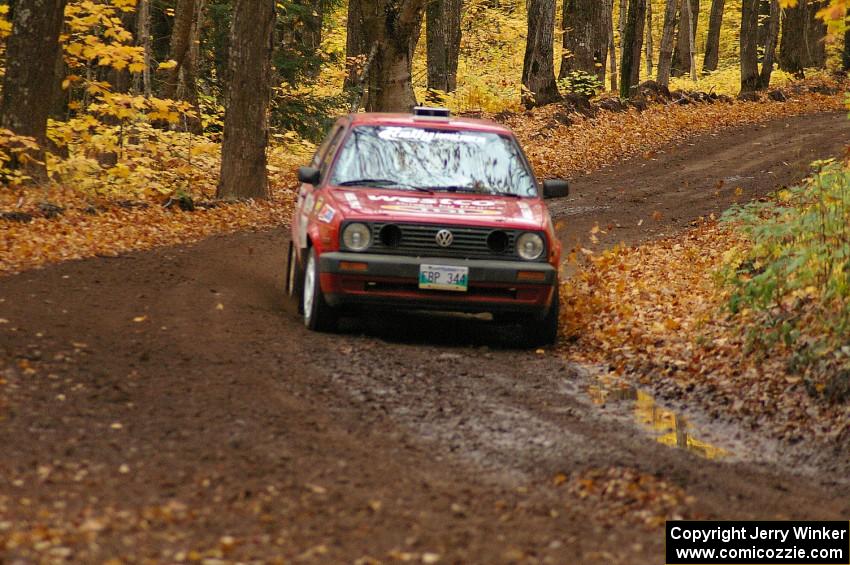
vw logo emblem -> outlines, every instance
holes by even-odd
[[[442,229],[437,232],[435,239],[437,243],[440,247],[446,248],[452,245],[453,241],[453,236],[452,232],[446,229]]]

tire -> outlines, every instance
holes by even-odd
[[[286,306],[294,310],[299,314],[303,314],[302,292],[303,280],[303,272],[298,260],[294,243],[290,241],[288,251],[284,285]]]
[[[333,331],[336,327],[338,316],[336,311],[326,303],[321,289],[319,272],[318,257],[315,249],[309,247],[302,284],[302,305],[305,325],[310,331],[327,332]]]
[[[523,325],[524,333],[529,347],[539,347],[555,345],[557,341],[559,322],[560,303],[559,294],[559,285],[555,284],[554,295],[550,307],[542,320],[536,319],[529,320]]]

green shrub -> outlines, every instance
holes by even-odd
[[[561,92],[583,96],[591,98],[599,92],[603,90],[604,86],[597,76],[583,71],[574,71],[569,73],[563,78],[559,80],[558,85]]]
[[[793,352],[790,369],[806,374],[809,392],[821,393],[833,400],[844,399],[844,394],[835,394],[838,379],[845,379],[850,369],[850,263],[850,168],[832,160],[815,163],[815,174],[797,186],[778,192],[773,200],[732,208],[723,218],[740,226],[750,243],[748,249],[727,261],[721,278],[731,291],[728,306],[732,314],[746,314],[750,346],[767,354],[772,346],[785,346]]]

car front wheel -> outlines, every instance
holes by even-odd
[[[557,341],[559,321],[560,306],[559,291],[559,285],[555,284],[554,295],[548,311],[542,320],[537,319],[527,320],[523,326],[523,332],[529,346],[534,347],[538,347],[555,345]]]
[[[290,241],[288,251],[285,280],[285,297],[287,306],[296,310],[298,314],[303,314],[302,300],[303,274],[298,261],[296,250],[294,243]]]
[[[321,289],[317,254],[314,248],[309,248],[307,255],[307,262],[304,269],[302,306],[305,326],[312,331],[328,332],[335,329],[337,320],[337,312],[327,304]]]

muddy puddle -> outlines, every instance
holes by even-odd
[[[586,388],[587,393],[593,403],[597,405],[619,404],[631,417],[636,425],[656,441],[671,447],[684,450],[705,458],[715,460],[729,458],[734,455],[733,451],[719,446],[711,442],[706,435],[681,414],[659,405],[651,395],[638,389],[613,375],[598,375],[593,378]]]

